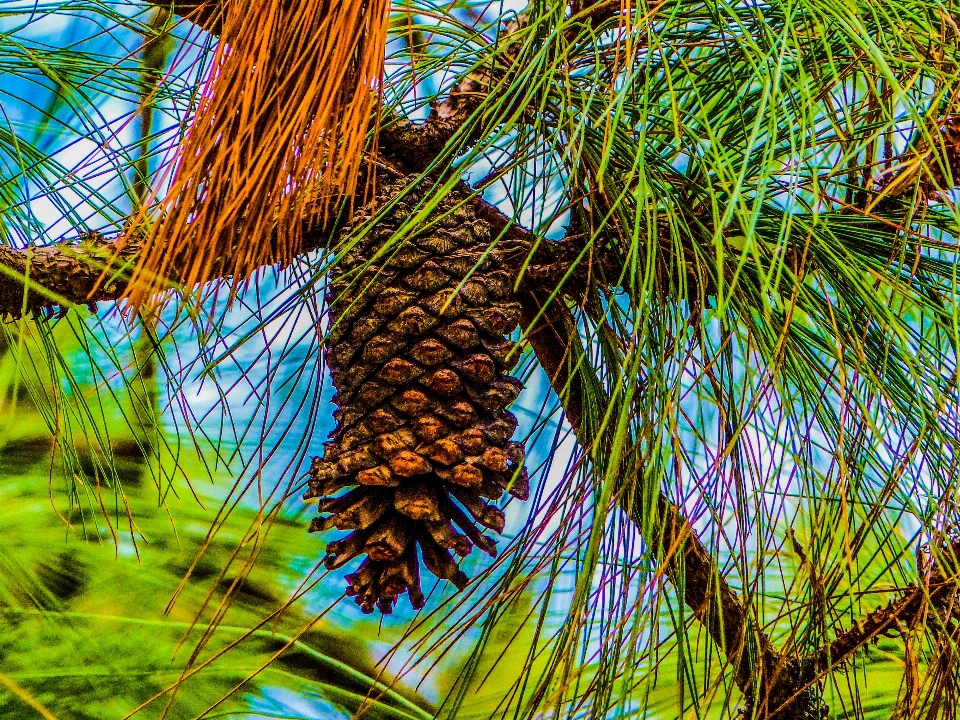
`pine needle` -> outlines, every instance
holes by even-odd
[[[383,67],[389,4],[386,0],[350,0],[336,4],[325,0],[272,0],[257,3],[233,2],[225,3],[222,37],[194,119],[179,149],[171,186],[160,206],[161,214],[145,234],[144,247],[127,296],[135,307],[174,279],[188,289],[215,277],[233,276],[234,290],[260,266],[289,263],[301,251],[304,227],[326,215],[334,199],[354,193],[360,158]],[[144,215],[131,225],[130,239],[149,219]]]
[[[23,702],[33,709],[45,720],[57,720],[56,716],[54,715],[11,677],[5,674],[0,673],[0,685],[4,686]]]

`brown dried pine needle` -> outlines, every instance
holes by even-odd
[[[161,214],[149,230],[127,297],[138,306],[173,278],[188,289],[215,277],[231,276],[237,281],[246,279],[260,266],[289,262],[301,251],[304,221],[315,221],[329,210],[332,200],[355,191],[358,167],[383,65],[389,4],[384,0],[349,0],[337,4],[322,0],[272,0],[256,3],[226,2],[224,8],[223,35],[195,117],[179,149],[170,190],[160,205]],[[147,218],[142,216],[131,227],[139,228]]]

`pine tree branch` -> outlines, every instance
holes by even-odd
[[[704,625],[729,661],[737,668],[737,683],[746,691],[753,673],[743,650],[743,632],[749,624],[743,603],[720,575],[706,548],[701,542],[678,507],[660,493],[657,499],[656,537],[645,538],[651,546],[660,549],[668,578],[683,590],[685,602]],[[554,390],[561,399],[566,417],[582,445],[589,446],[594,440],[585,436],[583,412],[583,391],[576,374],[571,372],[574,359],[570,344],[577,336],[573,317],[559,299],[549,302],[547,290],[532,288],[519,296],[526,338],[530,343]],[[623,497],[621,501],[633,520],[642,526],[642,506],[631,498]],[[764,642],[764,653],[774,654],[768,642]]]
[[[63,242],[48,246],[32,246],[21,250],[0,245],[0,316],[19,316],[25,313],[52,312],[76,305],[94,305],[98,301],[112,301],[120,297],[127,284],[127,276],[137,253],[137,246],[131,243],[118,254],[115,242],[95,233],[86,236],[77,242]]]
[[[779,653],[749,614],[742,600],[725,581],[711,555],[685,517],[682,509],[661,493],[657,495],[652,537],[645,538],[663,563],[666,577],[680,589],[684,600],[733,669],[735,681],[763,718],[803,717],[816,711],[816,701],[808,691],[811,681],[798,670],[796,662]],[[136,245],[129,245],[117,255],[114,240],[94,235],[79,243],[69,242],[24,249],[0,248],[0,314],[49,311],[57,308],[119,298],[126,286],[128,270],[136,259]],[[393,115],[385,117],[379,134],[381,156],[409,174],[425,169],[472,117],[485,94],[482,81],[468,77],[420,124]],[[576,432],[583,433],[583,393],[571,368],[570,338],[577,338],[569,311],[558,301],[546,302],[548,294],[536,283],[535,273],[519,291],[527,337],[563,403],[567,417]],[[812,666],[820,669],[837,664],[875,636],[893,626],[895,619],[909,618],[928,589],[916,589],[903,598],[894,610],[877,611],[822,651]],[[214,0],[188,0],[174,4],[174,10],[213,33],[219,32],[219,3]],[[499,210],[478,197],[473,200],[477,213],[485,217],[497,232],[521,237],[548,250],[553,247],[516,227]],[[645,511],[638,497],[624,496],[622,503],[632,519],[643,528]],[[325,247],[330,234],[323,228],[313,230],[307,237],[307,250]],[[585,12],[589,21],[603,20],[616,4],[605,3]],[[479,122],[471,133],[482,131]]]
[[[742,600],[723,578],[714,559],[684,515],[680,507],[658,491],[651,535],[644,538],[661,562],[666,576],[681,592],[685,603],[708,633],[734,671],[734,680],[748,700],[743,716],[781,720],[818,717],[823,712],[809,678],[803,674],[799,663],[780,654],[747,611]],[[584,391],[577,374],[573,372],[574,355],[572,342],[580,342],[572,315],[560,300],[549,301],[550,289],[529,287],[518,295],[525,335],[562,403],[567,419],[582,445],[587,448],[594,440],[586,436],[583,399]],[[640,529],[647,527],[646,509],[639,488],[629,493],[621,493],[619,499],[622,508]]]
[[[816,673],[824,673],[839,666],[848,660],[859,650],[882,635],[901,635],[907,631],[915,629],[923,622],[931,609],[943,614],[932,625],[943,624],[958,616],[957,600],[960,593],[960,577],[955,566],[960,550],[960,541],[955,540],[940,552],[946,563],[929,567],[928,558],[921,556],[921,565],[928,565],[927,572],[921,570],[922,582],[912,584],[901,590],[899,599],[869,613],[865,618],[837,636],[830,644],[823,647],[805,661]]]
[[[35,313],[61,313],[74,306],[94,305],[100,301],[113,301],[123,296],[140,247],[135,243],[128,243],[118,250],[119,236],[107,236],[97,233],[89,233],[80,239],[63,240],[46,246],[30,246],[20,249],[0,245],[0,318]],[[496,231],[515,237],[522,235],[500,211],[477,196],[473,201],[476,211],[490,221]],[[308,226],[305,231],[305,252],[328,247],[332,228]],[[541,243],[547,259],[552,257],[547,243]],[[170,277],[170,286],[175,287],[178,278]]]
[[[401,117],[392,111],[385,113],[378,137],[380,151],[385,159],[398,163],[411,172],[422,172],[439,156],[446,146],[468,121],[480,105],[485,95],[481,82],[468,76],[456,86],[442,103],[432,107],[427,119],[421,123],[415,123]],[[476,140],[481,126],[476,122],[467,140],[468,144]]]

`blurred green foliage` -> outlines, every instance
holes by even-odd
[[[270,541],[260,549],[256,564],[235,590],[215,629],[196,615],[205,604],[216,608],[226,589],[243,574],[233,556],[240,541],[255,542],[256,508],[239,506],[197,559],[231,480],[226,474],[161,494],[137,438],[122,419],[124,408],[107,393],[99,393],[100,437],[110,439],[113,467],[123,488],[123,510],[115,527],[109,529],[88,502],[74,502],[70,494],[83,493],[109,504],[115,496],[107,476],[97,488],[78,477],[64,477],[69,468],[15,368],[17,346],[7,346],[0,362],[0,396],[3,406],[0,427],[0,505],[5,509],[0,520],[0,617],[0,718],[52,717],[103,720],[127,716],[192,718],[215,706],[207,717],[275,717],[256,710],[280,690],[300,698],[315,718],[348,716],[363,706],[364,717],[396,720],[430,717],[430,703],[402,686],[388,690],[369,643],[360,633],[345,632],[335,619],[310,617],[302,602],[263,622],[288,601],[299,579],[292,568],[295,559],[318,554],[319,544],[306,534],[303,518],[279,516],[269,524]],[[184,683],[138,712],[137,707],[172,687],[181,677],[200,638],[208,628],[211,636]],[[184,477],[203,478],[208,473],[199,458],[180,457]],[[51,330],[64,354],[71,352],[70,318]],[[168,610],[168,605],[192,565],[191,577]],[[85,478],[98,477],[96,470],[88,465]],[[88,383],[74,388],[82,394],[94,386]],[[33,391],[50,392],[38,384]]]

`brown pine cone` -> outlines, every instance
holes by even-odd
[[[420,560],[430,572],[462,589],[469,580],[456,562],[475,546],[495,557],[495,541],[483,531],[502,532],[505,514],[493,504],[505,491],[522,500],[529,496],[529,483],[522,444],[510,441],[518,422],[506,408],[518,397],[523,384],[504,374],[515,366],[520,356],[509,337],[519,324],[519,306],[511,300],[511,277],[501,269],[507,248],[503,242],[491,247],[491,228],[464,205],[468,195],[458,189],[442,199],[426,221],[387,245],[397,229],[409,219],[424,193],[415,187],[396,203],[391,212],[344,255],[331,275],[328,294],[331,328],[326,340],[326,359],[335,386],[336,426],[321,458],[313,459],[306,499],[318,498],[319,516],[311,523],[310,531],[340,530],[353,532],[328,544],[325,565],[332,570],[365,553],[358,571],[347,575],[348,592],[364,612],[391,612],[398,595],[407,591],[414,608],[424,605],[420,579]],[[396,183],[379,193],[377,208],[397,197],[405,185]]]

